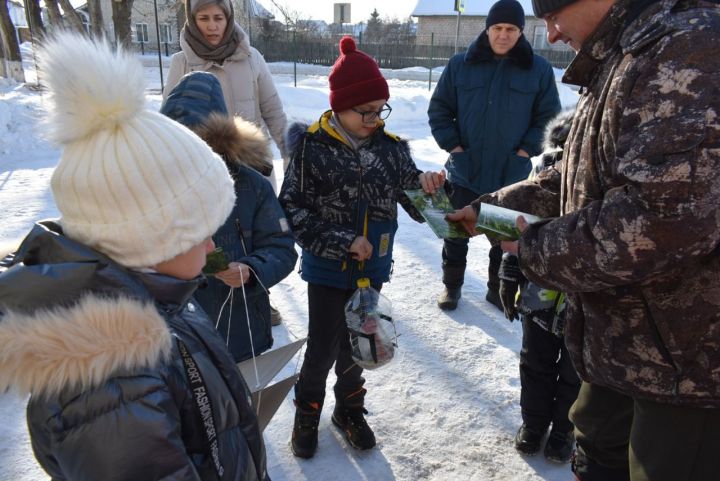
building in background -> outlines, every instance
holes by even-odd
[[[434,44],[442,46],[455,45],[458,17],[451,0],[442,1],[434,0],[418,0],[416,6],[411,15],[417,18],[417,29],[416,42],[423,44],[429,44],[432,36]],[[519,0],[526,14],[525,36],[537,53],[544,56],[554,63],[566,63],[574,57],[574,52],[564,43],[549,44],[547,40],[547,31],[544,21],[535,17],[533,13],[531,0]],[[463,51],[485,28],[485,23],[492,1],[466,0],[465,9],[460,18],[460,26],[458,40],[458,50]],[[553,57],[557,57],[558,62],[555,62]]]

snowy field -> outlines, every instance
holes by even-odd
[[[401,209],[393,279],[382,291],[392,301],[400,335],[398,360],[366,375],[368,421],[377,435],[378,447],[366,453],[350,449],[331,422],[333,373],[329,376],[326,404],[320,423],[318,454],[311,460],[300,460],[291,454],[289,444],[294,412],[290,394],[265,432],[269,474],[274,481],[457,480],[461,481],[538,480],[558,481],[571,479],[570,467],[548,464],[541,455],[526,459],[513,450],[513,437],[521,422],[519,405],[520,385],[518,367],[522,325],[508,322],[496,308],[484,301],[488,244],[484,237],[472,239],[463,296],[458,310],[447,314],[436,307],[435,299],[442,286],[440,263],[441,242],[427,226],[415,223]],[[58,215],[49,188],[49,180],[60,152],[42,139],[42,110],[47,101],[42,93],[0,78],[0,243],[22,237],[34,220]],[[415,80],[399,71],[388,74],[393,112],[386,124],[390,131],[409,139],[418,166],[425,170],[440,170],[447,156],[432,140],[426,114],[429,97],[426,69],[411,69]],[[27,435],[24,412],[25,400],[14,394],[0,395],[0,481],[45,481],[49,479],[35,462]],[[290,120],[313,121],[328,106],[325,70],[304,67],[296,89],[288,64],[273,64],[271,68]],[[306,285],[295,272],[272,290],[272,301],[284,315],[283,325],[273,328],[276,347],[307,334]],[[146,60],[150,108],[158,109],[160,104],[158,70]],[[559,85],[564,106],[574,105],[577,97],[569,88]],[[299,368],[298,359],[286,367],[286,375]],[[277,172],[283,167],[279,158],[275,163]]]

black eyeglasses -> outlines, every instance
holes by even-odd
[[[380,110],[376,111],[360,111],[354,108],[351,108],[352,111],[362,116],[362,123],[373,123],[377,121],[377,119],[383,120],[387,119],[390,114],[392,110],[391,106],[389,104],[385,104]]]

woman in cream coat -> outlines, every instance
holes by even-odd
[[[284,142],[287,119],[267,65],[259,52],[249,44],[248,36],[234,20],[233,4],[228,0],[186,0],[186,22],[180,36],[181,51],[172,56],[169,74],[163,93],[164,99],[184,75],[192,71],[205,71],[214,74],[220,81],[226,104],[231,113],[266,129],[277,145],[284,160],[284,168],[288,163]],[[274,176],[270,174],[271,181],[275,187]]]

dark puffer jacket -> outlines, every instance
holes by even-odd
[[[414,220],[421,222],[425,221],[402,190],[420,188],[419,176],[422,172],[414,165],[407,142],[387,132],[381,127],[355,151],[330,124],[331,111],[326,111],[319,121],[309,127],[304,124],[294,124],[289,131],[287,144],[293,152],[279,198],[291,224],[297,243],[303,248],[301,276],[305,281],[338,288],[353,289],[359,277],[369,277],[374,285],[388,281],[392,263],[392,252],[397,223],[397,202],[401,204]],[[355,237],[363,235],[364,214],[367,214],[367,238],[373,247],[372,257],[364,262],[361,273],[359,264],[350,257],[349,249]]]
[[[540,285],[569,293],[565,343],[583,380],[615,389],[631,396],[666,403],[720,409],[720,131],[720,58],[715,51],[720,43],[720,5],[714,2],[666,0],[646,2],[618,1],[566,71],[565,80],[584,87],[563,156],[561,175],[554,175],[555,185],[544,190],[540,184],[527,182],[508,187],[495,194],[503,204],[503,197],[548,194],[558,200],[560,217],[548,223],[533,225],[524,232],[519,243],[519,259],[523,274]]]
[[[268,175],[272,174],[272,155],[268,139],[257,126],[240,118],[228,116],[220,83],[214,75],[206,72],[193,72],[183,77],[168,95],[161,109],[162,113],[190,128],[209,144],[212,149],[223,157],[234,180],[236,203],[229,217],[213,236],[215,244],[224,251],[228,261],[246,264],[252,269],[252,276],[242,289],[235,289],[230,303],[231,287],[213,276],[208,277],[207,285],[197,291],[196,298],[227,342],[228,347],[235,360],[239,362],[259,354],[273,346],[269,302],[268,289],[291,273],[297,259],[293,237],[283,211],[269,182],[259,174]]]
[[[270,302],[267,290],[285,278],[294,268],[297,258],[294,239],[287,220],[270,183],[256,171],[270,160],[268,139],[252,124],[241,119],[211,115],[205,122],[192,128],[217,152],[222,155],[234,180],[237,201],[229,217],[213,236],[216,245],[223,248],[229,261],[244,263],[251,267],[254,276],[244,285],[255,356],[272,347],[273,341],[270,318]],[[230,287],[214,277],[208,277],[207,286],[197,291],[196,298],[218,328],[222,336],[228,338],[228,348],[237,362],[253,357],[247,325],[246,312],[241,289],[234,289],[232,312],[228,304],[221,316],[221,307],[228,297]]]
[[[204,480],[243,481],[267,480],[264,446],[246,386],[220,338],[201,310],[189,301],[199,281],[182,281],[168,276],[127,270],[95,251],[63,236],[59,226],[49,221],[37,224],[13,256],[6,257],[0,267],[0,392],[10,388],[31,395],[26,415],[36,458],[53,480],[83,481]]]

